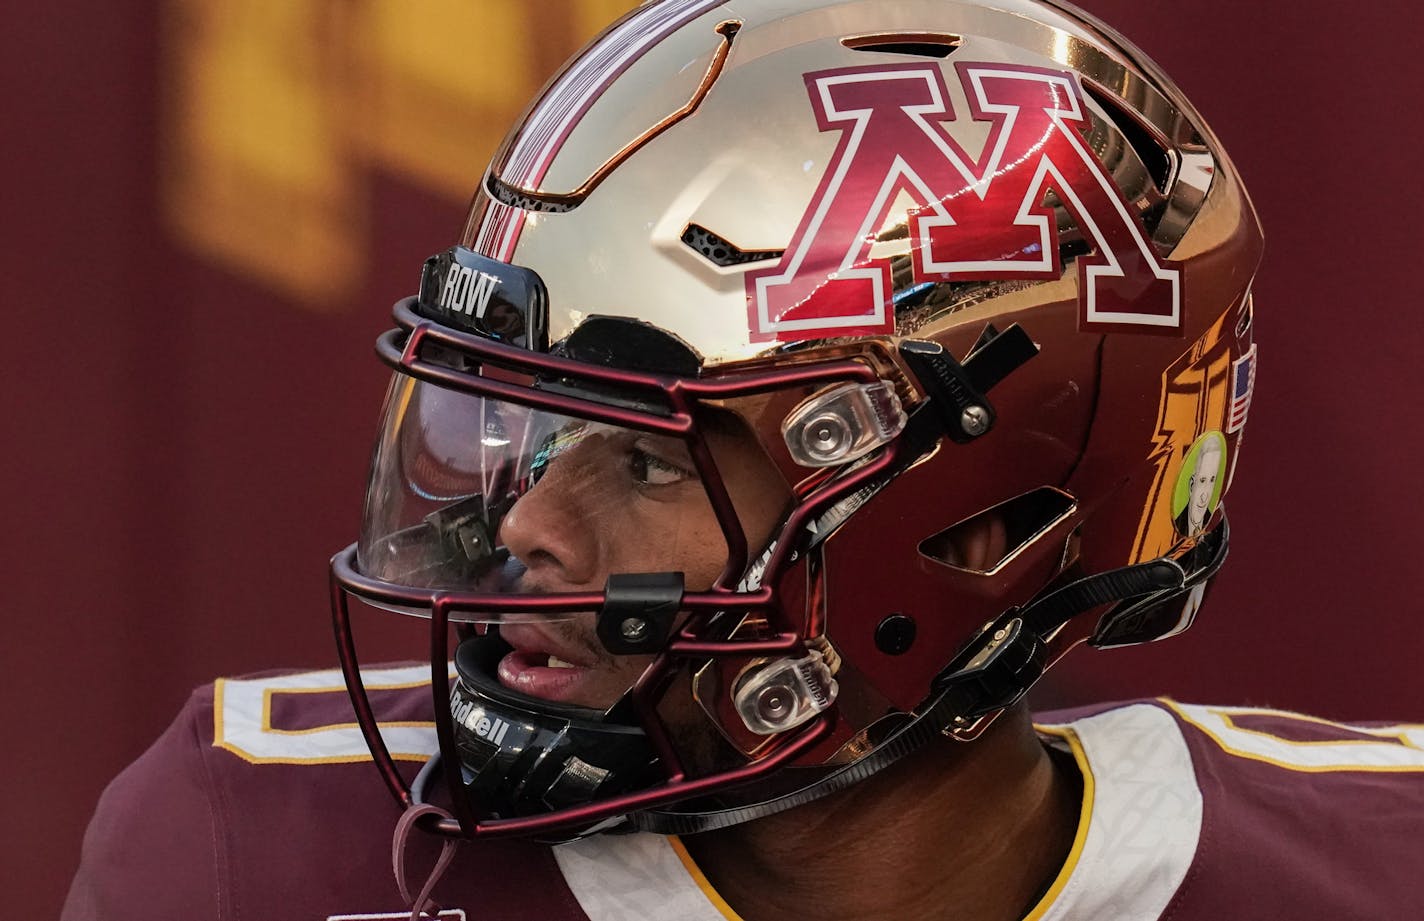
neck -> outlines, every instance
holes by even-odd
[[[687,848],[713,886],[745,921],[765,921],[803,915],[810,904],[819,919],[959,918],[980,921],[1017,921],[1034,903],[1064,864],[1075,834],[1081,802],[1081,778],[1071,762],[1059,765],[1035,736],[1025,707],[1005,713],[980,739],[968,744],[941,739],[862,783],[819,801],[750,823],[684,839]]]

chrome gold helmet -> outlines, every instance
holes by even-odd
[[[401,301],[378,353],[395,371],[374,456],[361,539],[333,560],[334,608],[348,684],[376,760],[397,798],[409,806],[435,776],[454,790],[447,835],[585,831],[625,820],[641,828],[684,833],[753,819],[857,782],[941,732],[968,741],[1070,648],[1151,642],[1187,628],[1228,546],[1224,505],[1255,377],[1250,286],[1262,246],[1258,222],[1232,163],[1195,109],[1148,58],[1106,26],[1063,3],[1028,0],[664,0],[638,7],[576,56],[539,96],[485,173],[459,243],[426,263],[418,295]],[[353,594],[379,607],[429,618],[440,755],[412,791],[385,754],[359,674],[346,600]]]

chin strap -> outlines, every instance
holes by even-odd
[[[740,792],[755,803],[730,804],[739,791],[732,790],[715,801],[692,801],[683,808],[639,812],[628,817],[632,827],[661,834],[691,834],[727,827],[795,808],[853,785],[905,757],[938,735],[969,741],[983,728],[984,718],[1016,704],[1047,667],[1047,642],[1059,628],[1083,613],[1112,604],[1094,635],[1094,645],[1106,630],[1124,642],[1145,642],[1180,631],[1194,613],[1193,590],[1203,585],[1225,559],[1229,535],[1224,516],[1216,528],[1206,534],[1178,560],[1163,558],[1077,579],[1042,596],[1022,608],[1011,608],[978,633],[932,684],[932,698],[917,714],[910,715],[868,754],[849,765],[829,768],[791,768],[781,773],[797,782],[785,790],[768,792],[764,782]]]
[[[458,841],[450,838],[442,838],[441,851],[425,882],[416,897],[411,896],[406,875],[406,849],[418,826],[418,820],[427,815],[434,815],[443,819],[454,819],[448,811],[430,804],[416,804],[407,808],[398,821],[393,836],[392,858],[393,869],[400,895],[412,907],[410,921],[421,921],[427,907],[437,916],[441,908],[430,897],[434,888],[446,871],[454,856]]]
[[[1041,636],[1048,636],[1073,618],[1094,608],[1126,600],[1134,600],[1180,589],[1185,585],[1186,575],[1181,565],[1170,559],[1163,558],[1081,578],[1040,597],[1019,611],[1019,615],[1032,630]]]
[[[719,795],[718,801],[692,801],[685,810],[650,810],[628,816],[629,824],[640,830],[660,834],[692,834],[724,828],[789,810],[845,789],[887,768],[942,733],[953,736],[957,726],[973,726],[978,716],[1012,705],[1044,669],[1044,648],[1036,636],[1025,630],[1020,618],[1009,618],[1002,629],[982,634],[970,649],[978,649],[964,666],[938,686],[937,694],[917,715],[911,716],[865,756],[852,763],[830,769],[788,769],[781,773],[801,785],[766,798],[766,786],[753,787],[744,793],[760,799],[744,806],[727,806],[726,801],[736,798],[737,790]],[[986,705],[987,695],[1000,695],[1013,687],[1012,698]]]

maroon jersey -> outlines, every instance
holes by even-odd
[[[1045,716],[1041,729],[1050,742],[1074,753],[1085,778],[1084,809],[1069,860],[1029,919],[1216,921],[1239,917],[1255,921],[1408,917],[1417,911],[1416,881],[1424,872],[1424,727],[1352,727],[1274,711],[1201,707],[1154,701]],[[106,791],[86,836],[82,862],[65,907],[64,921],[241,919],[355,921],[406,917],[408,912],[393,881],[390,840],[399,812],[373,773],[338,672],[310,672],[221,681],[194,694],[177,722]],[[552,848],[516,840],[463,844],[434,892],[445,919],[584,921],[723,921],[737,917],[708,884],[676,839],[638,834],[600,837]],[[366,671],[388,746],[413,769],[435,749],[426,667]],[[406,856],[416,878],[435,862],[437,843],[417,833]]]

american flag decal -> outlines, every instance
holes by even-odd
[[[1232,363],[1232,396],[1227,427],[1228,434],[1242,428],[1245,424],[1253,392],[1256,370],[1256,347],[1254,342],[1247,353]]]

